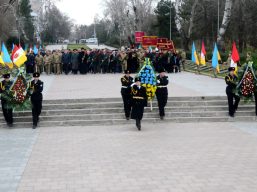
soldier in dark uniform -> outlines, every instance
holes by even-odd
[[[8,106],[8,101],[1,95],[4,94],[10,89],[10,88],[12,84],[12,81],[10,81],[10,74],[4,74],[3,76],[4,80],[0,83],[0,85],[1,101],[3,114],[6,122],[9,127],[12,127],[13,123],[13,109]]]
[[[130,115],[131,111],[131,84],[134,82],[132,77],[130,76],[130,72],[127,70],[125,70],[125,75],[121,78],[121,82],[122,86],[121,89],[121,93],[123,101],[125,114],[126,119],[129,120]]]
[[[38,73],[34,73],[33,75],[34,79],[31,83],[30,87],[31,89],[31,98],[32,108],[33,124],[33,128],[34,130],[37,126],[39,119],[39,115],[41,114],[42,106],[42,101],[43,97],[42,96],[43,87],[43,83],[40,79],[39,81],[40,74]]]
[[[165,109],[164,109],[167,103],[168,97],[168,91],[167,86],[169,82],[168,76],[165,75],[165,70],[161,68],[160,73],[157,77],[157,87],[156,94],[158,103],[160,119],[163,120],[163,119],[165,115]]]
[[[143,117],[144,109],[145,106],[147,106],[147,99],[146,88],[141,86],[140,78],[139,77],[135,78],[135,83],[131,85],[132,104],[132,106],[131,119],[135,119],[136,121],[136,125],[139,131],[141,130],[141,121]]]
[[[228,68],[229,74],[225,77],[225,81],[227,85],[226,90],[226,92],[228,100],[229,112],[229,116],[234,117],[234,113],[235,113],[238,107],[238,105],[240,101],[240,97],[236,95],[235,94],[234,92],[236,88],[237,84],[237,76],[235,74],[235,69],[234,67],[230,67]],[[235,103],[234,101],[235,98]]]

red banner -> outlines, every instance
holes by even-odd
[[[174,41],[170,41],[166,38],[158,38],[158,42],[157,45],[158,49],[165,50],[175,50],[175,48],[173,42]]]
[[[136,31],[135,34],[135,43],[142,43],[142,37],[146,34],[142,31]]]
[[[150,46],[156,47],[158,42],[158,39],[157,41],[158,37],[156,36],[143,36],[142,39],[142,45],[144,48],[148,48]]]
[[[158,39],[158,44],[167,44],[168,43],[168,39],[166,38],[158,38],[157,41]]]

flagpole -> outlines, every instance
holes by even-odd
[[[218,0],[218,16],[217,20],[218,18],[217,29],[217,38],[219,34],[219,23],[220,17],[219,19],[220,12],[220,8],[219,10],[220,5],[220,1]]]

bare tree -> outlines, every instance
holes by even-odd
[[[224,13],[223,18],[222,24],[219,30],[217,41],[220,45],[223,40],[223,38],[225,34],[229,24],[231,20],[231,15],[232,11],[231,13],[233,2],[233,0],[226,0],[225,5]]]

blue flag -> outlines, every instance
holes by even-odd
[[[215,44],[212,58],[212,67],[216,69],[217,69],[218,73],[219,71],[219,60],[221,60],[221,59],[217,46],[216,42]]]
[[[5,45],[4,44],[3,42],[2,45],[2,58],[5,64],[7,64],[7,65],[11,70],[13,67],[13,63],[11,59],[7,49]]]
[[[36,54],[38,54],[38,49],[35,44],[33,50],[34,54],[38,55]]]
[[[191,57],[192,62],[198,65],[199,65],[199,61],[196,50],[194,42],[193,41],[192,47],[192,51],[191,55],[192,59]]]

